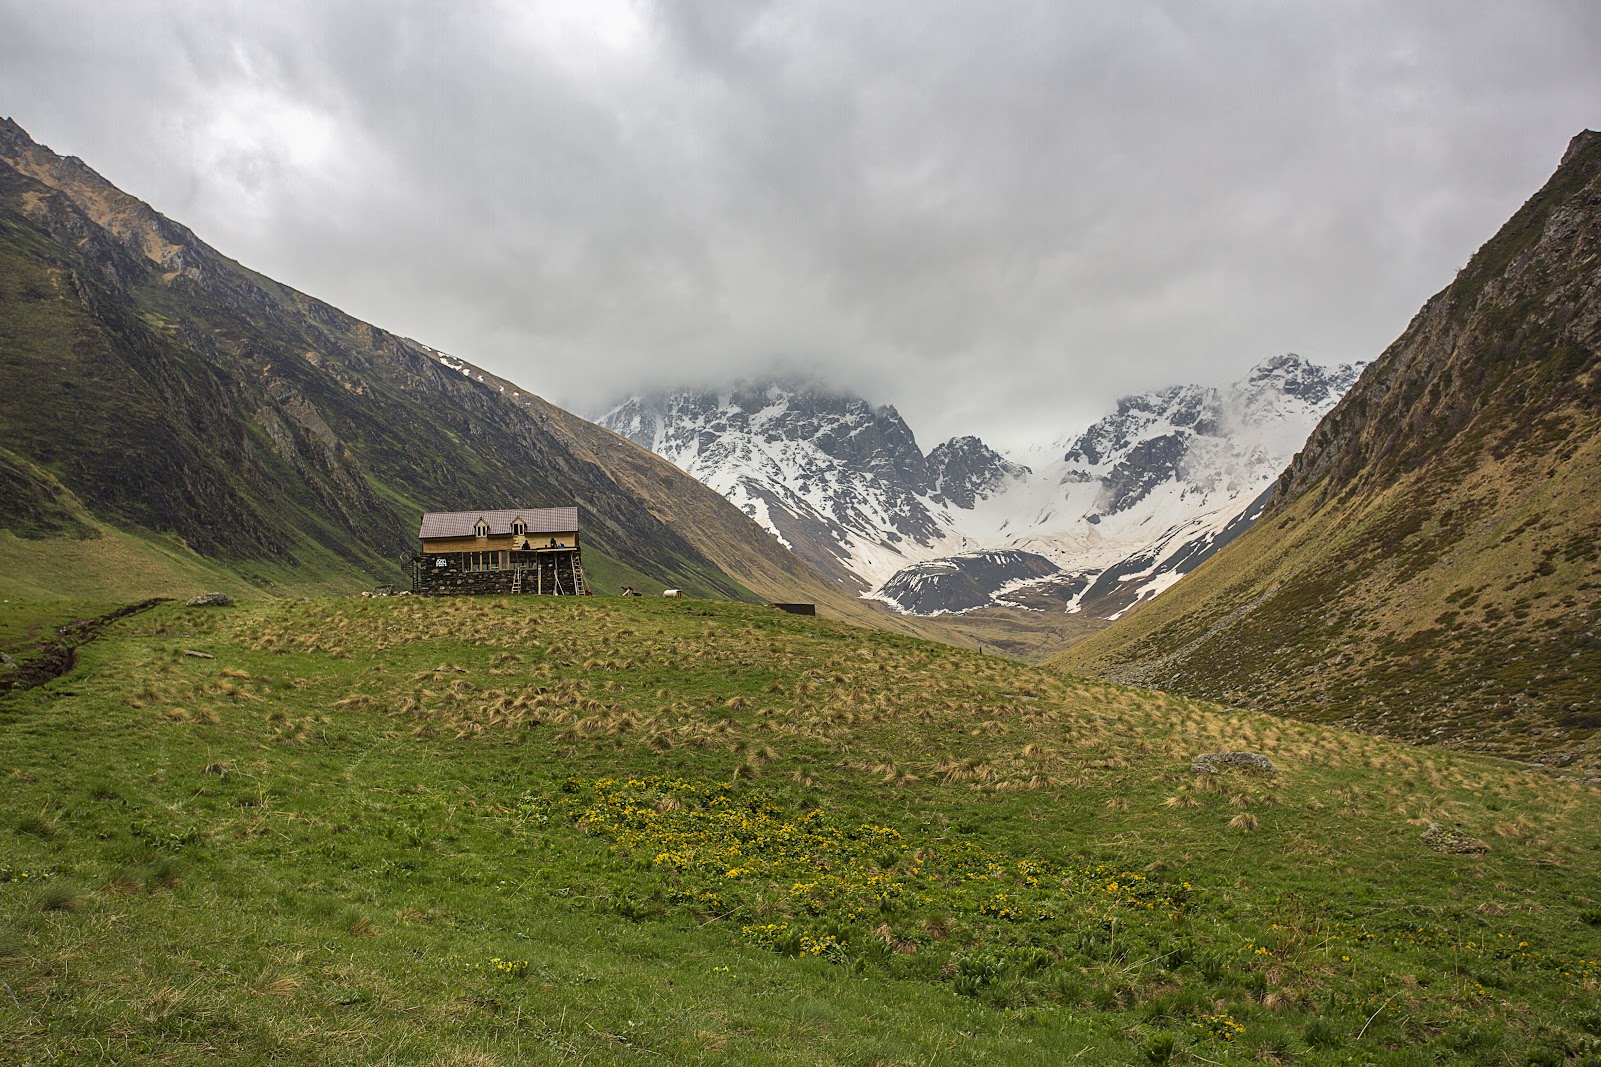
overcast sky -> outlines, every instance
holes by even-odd
[[[1221,382],[1284,350],[1327,362],[1373,358],[1554,168],[1573,133],[1601,126],[1601,2],[1006,2],[1002,0],[824,0],[789,3],[586,0],[510,3],[160,3],[0,0],[0,113],[195,231],[225,254],[367,320],[468,359],[582,413],[639,387],[722,381],[800,367],[901,410],[925,446],[971,431],[1003,447],[1081,427],[1120,394],[1183,381]]]

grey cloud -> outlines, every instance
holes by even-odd
[[[901,409],[925,440],[973,431],[1004,444],[1064,433],[1124,392],[1184,380],[1223,380],[1284,349],[1334,361],[1373,357],[1550,171],[1572,133],[1601,123],[1601,7],[1582,2],[1271,5],[1176,0],[1115,5],[1034,2],[600,3],[563,4],[0,4],[0,108],[59,151],[72,152],[240,260],[380,324],[480,363],[572,407],[588,410],[633,387],[724,380],[778,366],[805,368]]]

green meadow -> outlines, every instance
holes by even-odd
[[[619,598],[397,599],[258,600],[227,609],[164,605],[111,623],[61,679],[0,697],[0,1061],[8,1063],[759,1064],[1601,1064],[1601,797],[1595,789],[1486,757],[1422,748],[1077,677],[912,638],[726,602]],[[1192,772],[1194,755],[1231,750],[1266,754],[1278,771]],[[1484,852],[1437,853],[1421,839],[1432,822],[1484,843]],[[8,603],[14,640],[58,607]]]

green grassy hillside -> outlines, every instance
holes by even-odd
[[[333,553],[310,551],[291,564],[220,560],[200,555],[176,536],[121,529],[101,521],[69,491],[41,472],[38,484],[54,491],[53,531],[30,530],[27,537],[0,528],[0,598],[9,603],[32,602],[46,609],[81,615],[81,604],[101,605],[105,611],[121,603],[153,597],[187,598],[201,592],[219,590],[237,598],[256,599],[268,596],[313,596],[355,592],[368,583]],[[590,547],[584,551],[584,565],[591,587],[601,594],[612,594],[626,584],[645,589],[660,581],[659,573],[646,574]],[[1,636],[0,651],[16,651]]]
[[[1594,790],[1484,758],[1422,749],[1041,670],[885,632],[706,600],[264,600],[226,610],[165,605],[113,624],[66,678],[0,699],[0,820],[0,1058],[8,1062],[579,1063],[1527,1063],[1601,1063],[1601,799]],[[1241,749],[1268,754],[1279,772],[1191,773],[1194,754]],[[1437,853],[1420,838],[1432,820],[1488,843],[1485,853]]]
[[[139,539],[168,539],[264,589],[314,590],[333,580],[344,589],[404,581],[422,511],[490,506],[577,504],[593,571],[601,580],[678,586],[702,594],[749,600],[759,598],[641,504],[635,494],[496,388],[460,372],[423,344],[392,335],[240,266],[74,159],[58,157],[11,122],[0,120],[0,481],[0,530],[57,547],[111,527]],[[696,534],[714,542],[748,519],[730,506]],[[663,460],[651,472],[656,479],[695,484]],[[101,570],[110,597],[120,596],[114,572]]]

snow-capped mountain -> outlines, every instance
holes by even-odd
[[[972,438],[952,440],[923,455],[910,428],[892,406],[875,408],[859,398],[841,396],[807,383],[790,380],[741,384],[728,391],[682,391],[631,398],[601,418],[600,423],[665,458],[729,498],[806,561],[865,594],[911,562],[946,551],[956,514],[1023,470]]]
[[[1113,412],[1083,431],[1008,459],[972,436],[953,439],[924,454],[896,410],[795,382],[748,383],[724,392],[684,391],[631,398],[600,419],[602,424],[663,456],[732,500],[798,554],[842,582],[907,613],[930,614],[1000,604],[1113,617],[1166,588],[1254,521],[1277,477],[1320,418],[1354,382],[1361,366],[1322,367],[1290,353],[1267,361],[1226,386],[1184,385],[1124,398]]]

